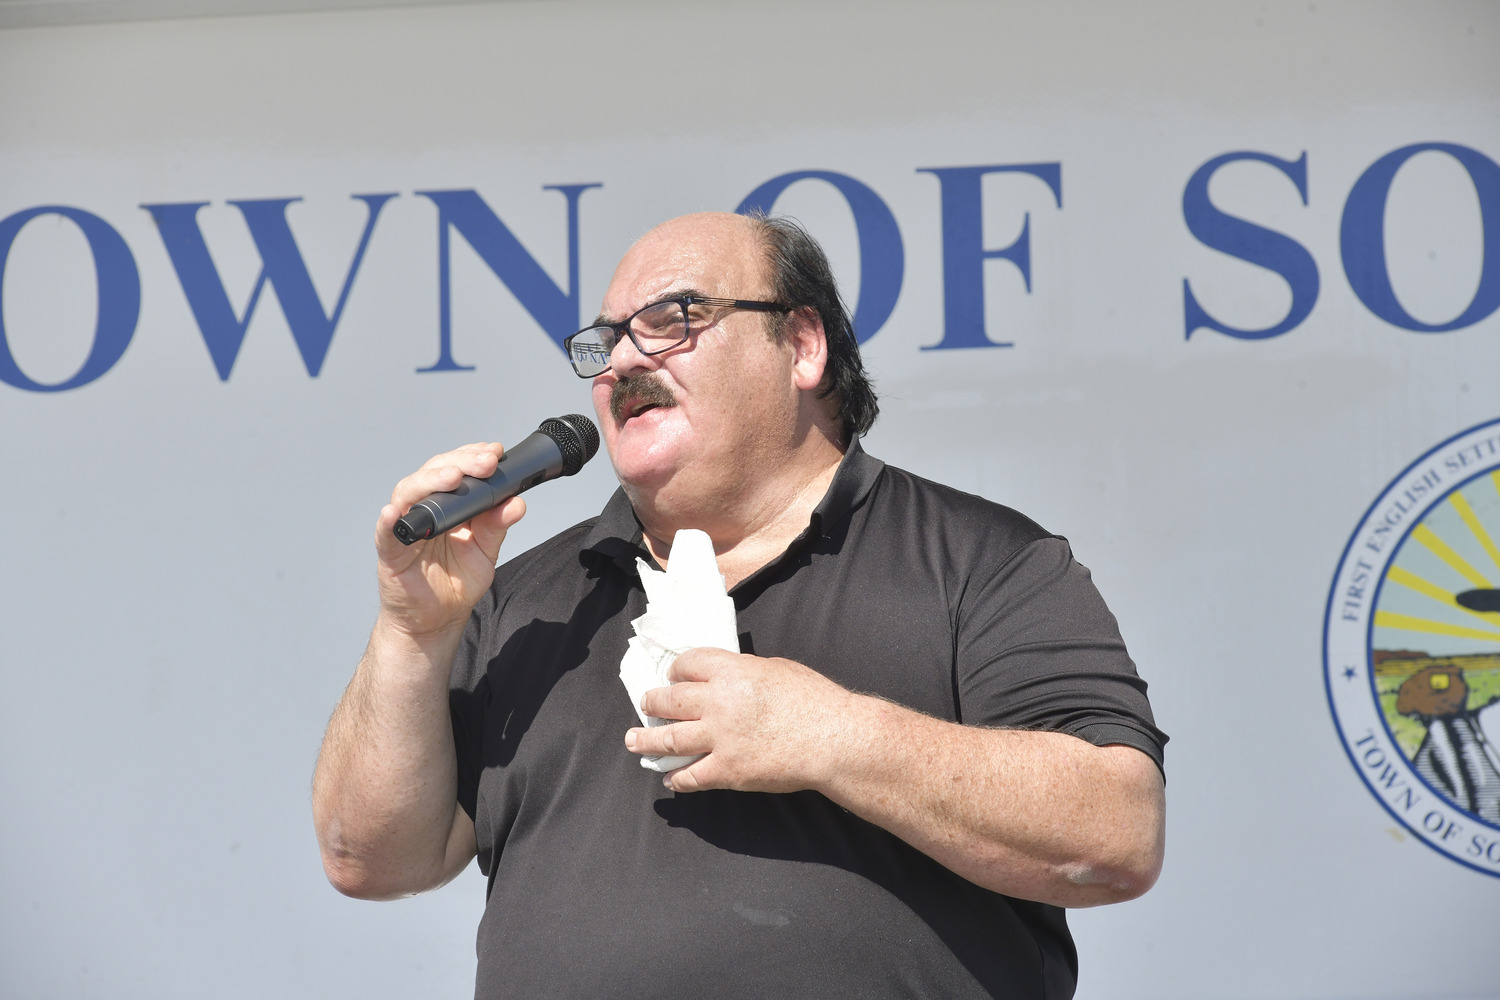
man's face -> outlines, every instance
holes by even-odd
[[[593,380],[593,399],[605,442],[619,478],[635,499],[645,490],[655,495],[665,488],[687,499],[710,496],[774,455],[790,441],[797,417],[798,395],[791,376],[791,350],[773,342],[766,332],[766,314],[728,309],[712,309],[706,326],[664,353],[644,357],[628,338],[622,338],[611,355],[611,369]],[[601,318],[620,322],[647,305],[682,294],[761,300],[770,299],[762,246],[751,223],[737,215],[703,214],[671,220],[644,236],[622,260],[605,295]]]

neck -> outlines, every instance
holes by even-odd
[[[643,527],[644,541],[655,560],[665,568],[669,560],[672,542],[679,528],[694,528],[705,531],[713,541],[719,567],[729,589],[784,553],[793,540],[807,528],[811,514],[826,494],[844,453],[835,437],[815,432],[798,448],[778,462],[774,474],[736,477],[724,481],[708,496],[674,499],[660,495],[632,500]]]

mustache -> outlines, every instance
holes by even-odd
[[[611,415],[618,423],[624,416],[626,407],[632,402],[639,404],[637,408],[654,405],[671,408],[676,405],[674,393],[652,371],[623,377],[614,384],[611,390],[609,405]]]

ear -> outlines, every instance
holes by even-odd
[[[791,315],[784,333],[784,342],[792,353],[792,374],[794,387],[802,391],[816,391],[822,384],[828,360],[827,339],[821,319],[816,310],[810,307],[801,307]]]

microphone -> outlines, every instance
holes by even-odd
[[[504,453],[494,474],[486,479],[465,476],[457,489],[451,492],[435,493],[415,504],[393,527],[395,538],[407,545],[445,533],[539,483],[576,474],[597,451],[600,439],[595,424],[582,414],[571,414],[544,420],[538,430]]]

